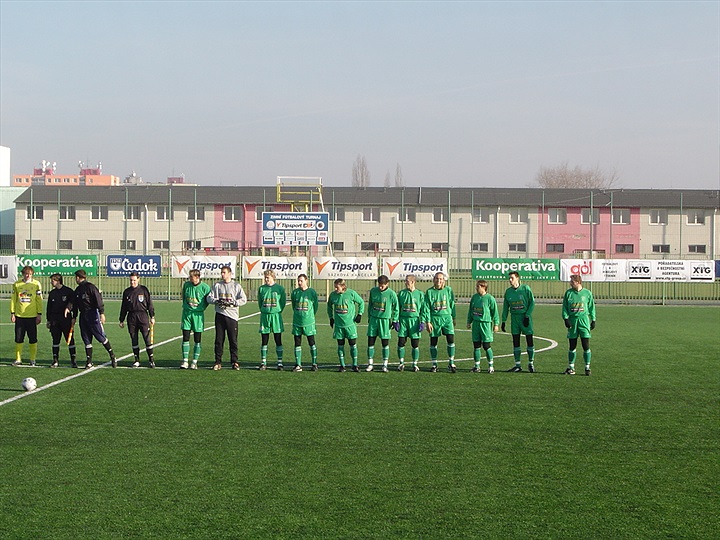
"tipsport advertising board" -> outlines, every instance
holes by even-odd
[[[220,271],[223,266],[230,266],[234,277],[237,263],[237,256],[174,256],[171,263],[172,271],[172,277],[181,278],[188,278],[190,270],[200,270],[202,278],[220,278]]]
[[[329,214],[325,212],[310,213],[306,212],[262,212],[263,229],[262,238],[262,246],[327,246],[329,242]]]
[[[155,277],[161,276],[162,262],[160,256],[137,256],[115,255],[107,255],[107,275],[115,277],[118,276],[126,276],[133,272],[137,272],[140,276]]]
[[[278,256],[272,257],[244,256],[242,266],[242,277],[248,279],[263,279],[265,270],[273,270],[277,279],[295,279],[301,274],[308,275],[307,262],[307,257],[282,257]]]
[[[32,266],[34,271],[34,276],[50,276],[55,273],[63,275],[73,275],[76,271],[81,269],[85,271],[88,276],[98,276],[98,257],[94,255],[17,255],[18,270],[25,266]]]
[[[507,279],[509,271],[517,271],[522,279],[541,280],[558,280],[560,275],[559,266],[559,259],[519,259],[497,258],[473,258],[472,263],[472,275],[473,279],[497,280]]]
[[[442,272],[447,276],[449,273],[447,259],[443,258],[421,258],[399,257],[383,258],[381,274],[387,275],[390,280],[404,280],[407,275],[416,275],[417,280],[432,280],[437,272]]]
[[[354,280],[355,279],[377,279],[378,275],[378,269],[376,257],[344,257],[340,258],[332,257],[314,257],[312,266],[314,279],[320,279],[333,280],[339,278]]]

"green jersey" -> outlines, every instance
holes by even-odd
[[[564,294],[562,308],[562,318],[570,320],[571,324],[577,322],[589,328],[590,321],[596,320],[596,314],[593,295],[588,289],[583,288],[578,291],[570,287]]]
[[[450,319],[454,320],[456,316],[456,311],[454,295],[452,290],[448,285],[440,289],[432,287],[426,291],[425,298],[427,309],[429,312],[429,321],[436,325],[436,321],[440,321]]]
[[[517,289],[510,287],[505,291],[501,321],[506,321],[509,312],[514,317],[524,318],[525,317],[531,318],[535,303],[533,294],[531,290],[527,285],[521,284]]]
[[[264,284],[260,286],[257,293],[259,309],[262,314],[278,314],[282,312],[287,302],[287,297],[284,288],[277,283],[270,285]]]
[[[293,311],[293,325],[302,327],[315,324],[315,315],[318,309],[318,299],[316,291],[311,288],[304,289],[296,288],[291,292],[291,304]]]
[[[425,302],[425,295],[420,291],[416,289],[411,291],[407,288],[402,290],[397,294],[399,306],[399,315],[400,319],[409,319],[420,318],[420,320],[425,321],[428,315]]]
[[[195,285],[189,280],[183,284],[182,292],[183,304],[183,314],[198,313],[204,313],[204,312],[208,305],[206,298],[211,291],[210,287],[206,282],[201,282]]]
[[[499,325],[499,315],[495,298],[490,294],[481,295],[477,292],[471,299],[467,319],[467,324],[470,324],[476,321],[479,322],[488,322],[494,325]]]
[[[398,299],[397,295],[394,290],[387,288],[383,291],[378,287],[374,287],[369,294],[369,317],[380,319],[388,319],[392,322],[397,321],[399,316]]]
[[[351,289],[348,289],[342,293],[334,291],[330,294],[327,304],[327,311],[329,319],[334,319],[336,327],[341,328],[350,327],[355,325],[354,320],[357,314],[362,315],[364,312],[364,302],[357,292]]]

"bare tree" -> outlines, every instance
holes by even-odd
[[[398,162],[396,166],[395,179],[395,187],[404,187],[404,182],[403,175],[401,167]]]
[[[384,180],[384,186],[385,188],[389,188],[391,185],[391,180],[390,173],[391,172],[387,171]]]
[[[365,157],[358,154],[358,155],[353,165],[352,172],[352,186],[359,188],[366,188],[370,186],[370,174],[366,162]]]
[[[534,184],[530,185],[548,189],[561,188],[600,189],[608,189],[615,186],[619,181],[619,175],[615,169],[606,171],[597,166],[593,169],[584,169],[577,165],[572,170],[566,162],[554,167],[541,167],[536,175]]]

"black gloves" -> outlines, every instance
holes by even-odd
[[[332,318],[329,319],[329,324],[332,329],[334,326],[334,319]]]
[[[592,320],[590,325],[590,329],[593,330],[595,329],[596,321]]]
[[[528,327],[530,324],[530,318],[526,316],[523,320],[523,326]]]
[[[571,323],[570,323],[569,319],[564,319],[564,323],[566,328],[570,328],[571,327]]]
[[[506,332],[506,327],[505,322],[502,322],[501,326],[501,330],[502,332]]]
[[[361,322],[361,315],[359,314],[354,318],[354,322],[357,324]]]

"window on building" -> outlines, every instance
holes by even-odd
[[[73,248],[73,241],[71,240],[58,240],[57,245],[58,243],[58,250],[72,250]]]
[[[188,206],[187,213],[187,221],[205,221],[205,208],[202,206]]]
[[[562,243],[549,243],[547,244],[546,245],[546,252],[549,252],[564,253],[565,249],[564,248],[564,244]]]
[[[243,208],[240,206],[224,206],[223,220],[227,222],[238,222],[242,221],[242,212]]]
[[[438,242],[434,243],[431,243],[431,250],[434,252],[448,252],[449,250],[449,244],[446,242]]]
[[[433,214],[432,221],[435,223],[448,223],[448,207],[434,207],[433,210]]]
[[[28,205],[26,208],[26,220],[43,220],[44,212],[44,206],[32,205],[33,206]]]
[[[345,208],[341,207],[330,207],[328,211],[329,217],[329,221],[334,222],[345,222]]]
[[[649,213],[649,223],[652,225],[666,225],[668,222],[668,211],[664,209],[652,209]]]
[[[332,247],[333,251],[344,251],[344,242],[332,242]]]
[[[515,208],[511,208],[508,210],[509,216],[509,222],[514,224],[527,223],[528,221],[528,209],[520,207]]]
[[[76,220],[76,207],[73,205],[61,205],[59,208],[59,219],[62,221],[72,221]]]
[[[705,212],[702,210],[688,210],[687,217],[687,224],[692,224],[701,225],[705,223]]]
[[[688,252],[690,253],[705,254],[706,252],[706,245],[689,245],[688,248]]]
[[[361,250],[364,251],[371,251],[376,252],[379,248],[379,244],[376,242],[361,242]]]
[[[173,216],[172,207],[168,206],[156,206],[156,221],[173,221]]]
[[[410,252],[414,251],[415,247],[415,243],[413,242],[397,242],[396,245],[396,250],[399,251]]]
[[[476,252],[488,252],[489,250],[489,244],[485,242],[483,243],[472,243],[471,246],[471,251]]]
[[[25,243],[25,249],[28,250],[37,250],[41,249],[41,242],[39,239],[35,239],[31,240],[26,238]]]
[[[169,241],[167,240],[153,240],[153,248],[154,250],[158,250],[169,249]]]
[[[656,245],[652,245],[652,252],[655,253],[670,253],[670,245],[668,244],[658,244]]]
[[[615,252],[618,253],[633,253],[634,251],[634,245],[632,244],[616,244],[615,247]]]
[[[630,224],[631,217],[629,208],[614,208],[612,211],[612,224],[626,224],[624,225]]]
[[[398,208],[398,212],[397,217],[398,222],[403,222],[412,223],[416,222],[416,208],[408,207],[401,207],[403,208]]]
[[[87,250],[92,251],[99,251],[103,250],[104,243],[103,240],[87,240]]]
[[[255,213],[255,220],[258,222],[262,222],[262,216],[263,212],[273,212],[275,207],[267,205],[265,206],[259,205],[261,206],[256,206]]]
[[[129,205],[124,208],[124,219],[127,221],[139,221],[141,218],[141,207],[138,205]]]
[[[592,220],[592,224],[599,224],[600,221],[599,216],[599,209],[595,208],[589,209],[591,208],[583,208],[581,211],[581,224],[591,224],[591,218]]]
[[[473,210],[473,223],[490,223],[491,209],[487,207],[474,207]]]
[[[91,220],[96,221],[108,221],[108,206],[100,206],[96,205],[91,207]]]
[[[221,241],[221,249],[224,250],[231,250],[235,251],[238,250],[238,241]]]
[[[380,222],[380,211],[379,207],[364,207],[362,210],[362,222]]]
[[[182,242],[183,250],[187,251],[196,250],[200,250],[201,248],[201,241],[199,240],[186,240]]]
[[[136,250],[136,240],[120,240],[120,248],[121,250],[134,251]]]
[[[548,224],[567,224],[567,210],[564,208],[549,208],[548,211]]]
[[[509,252],[526,252],[526,243],[510,243],[508,248]]]

